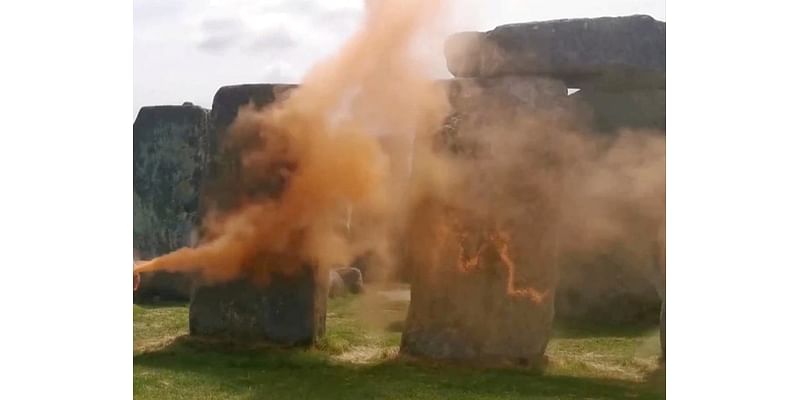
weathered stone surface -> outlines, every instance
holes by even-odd
[[[634,210],[631,215],[618,215],[620,219],[624,218],[629,227],[626,238],[616,245],[583,255],[577,259],[567,257],[562,263],[558,294],[556,300],[556,315],[559,320],[609,323],[656,323],[658,313],[665,294],[663,225],[660,234],[648,229],[637,232],[642,227],[651,227],[654,223]],[[568,97],[574,108],[588,118],[589,126],[594,132],[610,134],[627,129],[666,132],[665,91],[652,89],[624,90],[610,90],[590,86]],[[630,207],[640,207],[640,204],[630,203]]]
[[[288,94],[290,90],[295,88],[299,85],[291,84],[244,84],[221,87],[214,96],[212,108],[211,117],[214,127],[217,131],[226,129],[233,122],[237,115],[240,107],[251,102],[259,109],[268,106]]]
[[[417,264],[418,272],[411,282],[411,300],[401,342],[401,352],[410,355],[438,359],[490,362],[512,362],[516,364],[535,366],[541,365],[550,334],[554,310],[551,297],[539,302],[509,294],[509,274],[494,253],[481,260],[481,267],[474,271],[462,271],[454,262],[446,265]],[[542,254],[534,260],[519,260],[514,280],[515,288],[530,287],[547,291],[555,265],[554,254]],[[457,260],[458,252],[452,245],[447,249],[439,249],[436,256],[453,261]],[[421,270],[425,268],[431,268],[430,273]]]
[[[340,276],[345,287],[347,291],[353,294],[357,294],[363,292],[363,280],[361,272],[359,269],[350,267],[336,269],[336,273]]]
[[[540,119],[557,118],[572,104],[568,101],[566,85],[561,81],[539,77],[510,75],[494,78],[458,78],[441,81],[447,90],[452,110],[443,127],[440,141],[433,145],[446,147],[448,151],[463,157],[479,157],[478,153],[488,148],[502,146],[505,142],[514,147],[526,139],[508,136],[507,140],[503,139],[502,135],[521,130],[518,122],[534,121],[532,116],[536,113]],[[494,177],[485,177],[490,182],[495,182]],[[503,151],[511,150],[503,147]]]
[[[660,307],[665,295],[664,266],[663,262],[664,242],[659,239],[659,233],[655,231],[660,221],[656,220],[664,216],[664,205],[648,203],[652,198],[645,200],[621,193],[616,205],[617,213],[609,207],[604,212],[603,217],[620,224],[618,228],[620,237],[603,245],[564,254],[561,259],[559,284],[556,299],[556,315],[559,320],[572,322],[657,324]],[[648,195],[657,196],[656,192]],[[658,189],[655,185],[650,189]]]
[[[134,248],[142,259],[148,259],[191,244],[193,230],[198,222],[198,209],[201,180],[208,163],[208,110],[190,105],[180,106],[164,106],[142,107],[133,125],[134,189]],[[134,297],[135,302],[157,298],[173,300],[189,300],[191,278],[185,275],[158,272],[142,274],[139,290]]]
[[[652,271],[640,262],[633,261],[627,258],[596,251],[580,261],[562,260],[556,302],[556,315],[558,320],[575,322],[610,323],[656,323],[661,301],[651,276]]]
[[[581,87],[587,83],[610,80],[614,86],[624,85],[633,86],[664,87],[666,24],[643,14],[624,17],[612,17],[556,20],[503,25],[487,32],[463,32],[450,36],[445,45],[445,53],[449,70],[457,77],[495,77],[505,75],[530,75],[550,76],[565,81],[569,87]]]
[[[247,84],[221,87],[215,94],[210,114],[211,138],[209,142],[209,152],[211,156],[207,173],[205,177],[203,195],[201,199],[201,214],[211,209],[226,210],[237,207],[242,194],[253,196],[263,195],[270,197],[281,193],[284,182],[278,171],[267,171],[259,180],[243,179],[241,157],[247,151],[248,146],[259,145],[257,132],[248,132],[242,139],[234,143],[229,140],[230,135],[229,128],[238,115],[240,108],[252,103],[258,110],[267,107],[288,94],[297,85],[277,84]]]
[[[664,210],[633,210],[643,206],[633,202],[626,205],[625,214],[613,216],[624,221],[624,236],[619,240],[605,246],[564,255],[561,260],[560,275],[556,300],[556,315],[559,320],[574,322],[614,323],[657,323],[659,310],[665,297],[665,243],[652,228],[659,223],[650,219],[659,213],[663,216]],[[636,211],[647,211],[640,214]]]
[[[330,270],[329,275],[330,275],[329,284],[329,297],[333,298],[342,296],[348,293],[353,294],[358,294],[363,292],[364,288],[364,284],[361,272],[359,269],[351,267],[344,267]]]
[[[494,113],[501,111],[512,115],[529,113],[534,110],[541,111],[565,105],[567,87],[562,81],[539,77],[516,75],[509,75],[500,77],[488,78],[458,78],[439,81],[446,87],[451,105],[456,113],[471,114],[490,122],[495,118]],[[503,121],[494,121],[498,123]]]
[[[377,275],[377,273],[372,273],[371,267],[375,266],[374,265],[374,260],[375,256],[372,252],[368,252],[355,258],[352,264],[352,267],[358,269],[361,273],[362,277],[365,282],[370,282],[376,280],[374,275]]]
[[[302,272],[288,276],[270,270],[263,260],[248,260],[245,275],[235,282],[202,284],[194,291],[190,308],[190,330],[192,335],[220,337],[238,340],[259,340],[281,345],[309,345],[324,333],[326,305],[330,276],[313,265],[302,266]],[[241,107],[253,103],[259,110],[279,100],[293,85],[264,85],[224,86],[216,93],[210,117],[214,139],[210,143],[210,166],[206,175],[201,203],[201,212],[217,211],[222,213],[239,208],[243,199],[259,197],[276,198],[281,194],[287,177],[282,174],[278,167],[261,171],[243,170],[242,157],[252,148],[264,145],[262,137],[257,130],[237,132],[236,140],[232,140],[229,130]],[[201,241],[210,239],[207,232],[201,232]]]
[[[659,234],[648,229],[632,235],[614,249],[607,249],[592,255],[592,259],[563,264],[556,306],[558,319],[600,322],[630,323],[635,322],[655,322],[665,295],[665,272],[663,225]],[[665,133],[665,92],[660,90],[622,91],[611,92],[591,88],[582,90],[569,97],[582,109],[589,111],[591,128],[596,132],[611,133],[627,129],[659,130]],[[634,216],[631,225],[652,226],[653,221],[640,220]]]
[[[347,293],[347,289],[344,282],[339,274],[336,271],[332,270],[329,273],[329,288],[328,295],[330,298],[341,297]]]
[[[134,187],[134,247],[144,259],[189,245],[191,232],[197,222],[198,196],[200,184],[208,159],[208,122],[207,111],[199,107],[189,106],[156,106],[141,108],[133,127]]]
[[[447,152],[459,159],[473,182],[446,199],[432,198],[422,202],[412,214],[411,230],[408,234],[411,284],[411,301],[401,343],[401,352],[408,355],[449,360],[509,363],[536,366],[541,365],[549,338],[553,314],[553,299],[551,295],[556,279],[557,243],[554,224],[558,206],[553,200],[550,183],[546,179],[522,182],[514,177],[532,171],[527,163],[504,165],[505,160],[495,158],[489,150],[492,145],[502,145],[503,140],[486,143],[488,130],[511,139],[514,132],[503,130],[503,124],[515,115],[557,106],[567,93],[562,83],[545,79],[507,77],[495,79],[458,79],[446,82],[455,112],[433,147],[438,151]],[[534,207],[525,196],[536,192],[537,201]],[[503,260],[504,251],[513,261],[513,267]],[[475,263],[465,262],[464,255]]]
[[[306,267],[296,275],[288,276],[274,274],[267,284],[256,284],[249,278],[226,283],[200,286],[195,289],[190,304],[190,335],[241,341],[263,341],[278,345],[295,346],[311,345],[324,334],[328,276],[318,274],[316,268]]]
[[[581,90],[569,97],[574,101],[578,108],[589,113],[592,127],[596,132],[611,132],[624,128],[637,129],[660,130],[666,132],[666,90],[647,89],[633,90],[619,90],[615,91],[589,87]]]

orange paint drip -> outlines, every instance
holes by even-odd
[[[469,234],[465,228],[461,227],[459,223],[454,223],[454,230],[458,231],[455,236],[458,238],[459,248],[458,269],[463,272],[470,272],[478,270],[481,266],[481,258],[486,250],[491,246],[495,250],[507,272],[506,294],[511,297],[526,299],[536,303],[541,303],[550,295],[550,291],[538,291],[533,288],[517,288],[515,282],[516,265],[510,255],[509,244],[511,240],[511,236],[508,232],[498,229],[492,229],[479,233],[482,238],[477,250],[472,256],[467,256],[466,244]]]
[[[507,283],[507,294],[512,297],[528,299],[533,302],[540,303],[545,300],[549,294],[549,290],[543,292],[537,291],[532,288],[523,288],[519,289],[515,287],[515,273],[516,269],[515,264],[509,254],[509,242],[511,238],[508,232],[498,231],[490,232],[490,237],[501,260],[505,266],[508,274]]]

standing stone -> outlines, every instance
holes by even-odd
[[[645,204],[631,201],[626,208],[626,212],[616,217],[628,226],[625,238],[616,244],[592,253],[563,259],[555,312],[560,320],[600,323],[657,323],[659,310],[664,299],[661,280],[653,262],[661,250],[650,251],[657,235],[649,228],[636,232],[643,227],[651,227],[658,224],[650,218],[659,210],[644,210]],[[641,130],[649,133],[666,134],[665,91],[656,89],[601,88],[589,86],[568,97],[571,105],[586,117],[588,129],[597,134],[614,135],[623,130]]]
[[[233,282],[212,283],[204,282],[197,287],[192,296],[190,308],[190,331],[192,335],[219,337],[237,340],[259,340],[281,345],[311,345],[324,334],[329,274],[311,265],[303,265],[300,272],[289,275],[274,272],[264,276],[261,272],[267,270],[263,260],[252,260],[246,271],[254,271]],[[281,194],[287,178],[279,172],[280,166],[253,174],[243,174],[242,157],[251,147],[264,145],[257,131],[241,132],[236,141],[231,141],[228,129],[238,114],[240,107],[252,104],[259,110],[279,100],[294,86],[262,84],[221,87],[215,96],[211,113],[213,138],[210,142],[211,163],[204,184],[204,194],[201,199],[201,209],[203,213],[213,210],[223,212],[238,209],[244,197],[278,198]],[[205,232],[201,232],[201,241],[206,240]]]
[[[141,258],[149,259],[191,244],[191,234],[198,221],[198,209],[201,180],[208,164],[208,114],[206,109],[189,104],[182,106],[164,106],[142,107],[133,125],[134,191],[134,248]],[[142,273],[139,290],[135,293],[135,301],[161,300],[188,300],[191,287],[191,277],[185,274],[162,272]]]
[[[503,123],[517,115],[546,110],[558,104],[567,95],[563,83],[539,78],[505,77],[496,79],[458,79],[445,82],[455,111],[433,145],[437,152],[449,153],[468,176],[468,183],[446,198],[430,198],[420,202],[413,213],[408,234],[411,283],[411,300],[400,349],[403,354],[427,358],[537,366],[542,364],[551,329],[558,248],[556,235],[558,207],[554,194],[557,189],[557,177],[542,176],[532,180],[518,179],[519,174],[536,174],[535,165],[510,163],[504,158],[497,158],[491,152],[492,146],[503,146],[506,140],[520,145],[524,132],[503,129]],[[531,153],[531,157],[511,157],[517,160],[542,160]],[[502,258],[507,254],[513,261],[513,270]],[[485,135],[490,131],[499,137],[492,139]]]
[[[607,81],[617,87],[624,85],[639,87],[664,87],[666,27],[664,23],[645,15],[635,15],[623,17],[568,19],[503,25],[487,32],[463,32],[450,36],[445,45],[445,53],[449,70],[457,77],[495,77],[507,75],[530,75],[547,76],[562,80],[570,87],[581,87],[588,81]]]

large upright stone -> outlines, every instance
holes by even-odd
[[[310,345],[324,333],[329,274],[311,265],[298,266],[299,271],[290,274],[273,272],[267,264],[268,260],[254,259],[249,261],[244,275],[234,282],[204,282],[199,284],[192,296],[190,308],[190,331],[191,335],[218,337],[236,340],[259,340],[281,345]],[[293,85],[262,85],[230,86],[221,88],[215,96],[211,113],[211,124],[215,139],[210,142],[211,163],[204,184],[204,191],[201,201],[201,212],[217,211],[222,213],[237,209],[245,198],[277,199],[281,194],[287,177],[281,174],[278,166],[254,173],[244,170],[242,158],[252,147],[266,145],[257,131],[237,132],[236,140],[231,140],[229,129],[242,107],[252,103],[259,110],[277,101],[291,89]],[[209,239],[207,232],[201,232],[201,241]]]
[[[507,77],[498,79],[458,79],[446,82],[455,112],[433,144],[435,151],[455,158],[469,179],[448,197],[432,197],[422,201],[413,212],[408,235],[411,284],[411,301],[400,348],[403,354],[428,358],[472,362],[509,363],[533,366],[541,365],[551,330],[558,249],[556,233],[558,206],[556,201],[557,177],[538,176],[533,180],[515,179],[521,175],[538,173],[527,161],[542,160],[535,155],[522,157],[525,151],[515,154],[515,163],[492,151],[509,139],[513,146],[524,144],[524,132],[507,130],[504,124],[517,115],[546,110],[559,104],[567,94],[563,83],[546,79]],[[492,131],[496,136],[493,140],[485,135]]]
[[[192,230],[196,224],[201,180],[208,161],[208,111],[198,106],[185,105],[181,106],[162,106],[142,107],[133,125],[134,191],[134,246],[143,258],[148,258],[168,252],[189,244]]]
[[[198,209],[201,180],[208,164],[208,147],[209,143],[207,110],[187,103],[182,106],[161,106],[143,107],[139,112],[133,126],[134,242],[133,246],[140,258],[148,259],[192,244],[192,231],[199,221]],[[191,286],[189,275],[163,272],[143,273],[140,287],[135,294],[135,301],[144,301],[157,298],[165,300],[188,300]]]
[[[665,23],[644,15],[636,16],[570,19],[502,25],[488,32],[463,32],[452,35],[444,45],[449,70],[457,77],[493,77],[507,75],[529,75],[548,76],[562,80],[570,87],[583,87],[587,82],[610,81],[615,86],[664,87],[665,61]]]
[[[664,240],[658,242],[653,216],[664,213],[663,205],[646,201],[636,201],[632,198],[614,218],[620,224],[626,226],[623,238],[605,248],[597,249],[592,254],[571,255],[562,260],[561,274],[556,303],[557,319],[581,322],[614,323],[656,323],[663,298],[663,281],[658,270],[658,254],[663,252]],[[612,136],[622,131],[641,131],[643,135],[658,132],[666,134],[666,114],[665,91],[658,89],[636,89],[587,87],[570,96],[571,106],[584,113],[588,120],[587,128],[593,132]],[[653,185],[652,190],[664,193],[665,188]],[[664,153],[649,156],[664,158]],[[621,199],[628,194],[619,193]],[[647,179],[656,179],[655,175]]]

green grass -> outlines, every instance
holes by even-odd
[[[188,306],[177,304],[145,307],[134,305],[134,394],[137,399],[472,399],[657,399],[665,397],[663,370],[657,369],[658,337],[656,328],[557,327],[548,349],[549,365],[542,373],[523,369],[486,369],[410,361],[397,357],[401,326],[407,304],[403,302],[381,300],[375,293],[360,296],[335,299],[329,303],[326,338],[313,350],[286,350],[263,348],[239,348],[202,342],[188,338]]]

